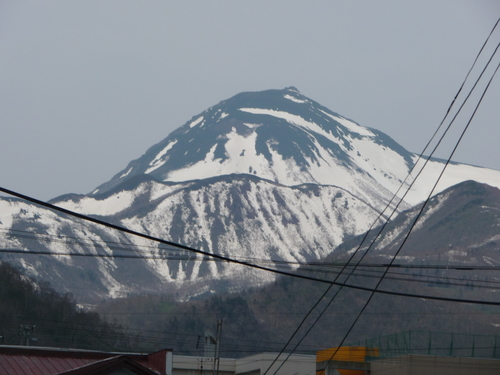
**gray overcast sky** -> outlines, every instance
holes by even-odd
[[[440,121],[480,48],[500,14],[500,0],[294,1],[130,1],[126,0],[88,1],[20,1],[0,0],[0,185],[45,200],[66,193],[89,193],[193,116],[211,106],[240,92],[295,86],[304,94],[342,115],[386,133],[410,151],[420,152]],[[500,77],[497,76],[455,159],[462,162],[500,169],[499,137]],[[495,45],[500,39],[500,32],[493,36]]]

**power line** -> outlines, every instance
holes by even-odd
[[[366,263],[358,265],[346,263],[309,262],[305,263],[295,261],[295,262],[272,259],[267,259],[248,257],[232,258],[232,260],[249,261],[254,261],[262,263],[269,263],[278,266],[299,266],[297,270],[323,273],[332,271],[323,270],[326,268],[355,268],[359,267],[368,268],[384,268],[413,269],[448,270],[471,271],[496,271],[500,270],[500,266],[468,266],[456,265],[414,264]],[[145,259],[177,260],[202,262],[213,261],[227,262],[227,260],[212,258],[206,256],[202,258],[186,256],[178,256],[162,254],[156,255],[158,251],[152,250],[147,253],[143,252],[136,252],[133,250],[117,248],[114,250],[122,250],[128,252],[134,252],[135,255],[87,253],[67,252],[39,251],[21,249],[1,248],[0,253],[7,253],[29,255],[66,256],[85,257],[110,258]],[[168,249],[160,249],[158,250],[171,251]]]
[[[103,244],[114,250],[139,254],[138,259],[146,258],[143,254],[146,253],[136,251],[137,248],[145,248],[152,249],[147,253],[154,254],[161,252],[169,252],[168,254],[160,253],[160,255],[149,255],[146,259],[166,259],[181,260],[204,261],[222,261],[218,259],[206,257],[200,258],[198,257],[194,258],[190,257],[184,258],[179,257],[179,253],[175,253],[175,258],[173,258],[175,252],[177,248],[173,247],[164,248],[160,247],[136,244],[128,244],[122,242],[99,240],[86,241],[80,238],[76,237],[58,234],[54,235],[39,232],[0,228],[0,232],[4,230],[6,237],[11,235],[17,238],[23,238],[39,242],[43,241],[84,245],[91,246],[97,243]],[[332,268],[355,267],[348,262],[344,263],[336,262],[314,261],[307,262],[291,261],[287,261],[279,259],[267,259],[251,257],[238,257],[239,260],[264,262],[280,265],[299,266],[303,271],[305,267],[311,268],[315,266],[319,268]],[[425,269],[440,269],[449,270],[453,269],[466,271],[473,270],[480,270],[489,271],[500,270],[500,266],[474,266],[452,265],[418,264],[393,264],[389,267]],[[0,251],[7,253],[17,253],[22,252],[27,255],[31,254],[36,255],[71,256],[118,257],[121,255],[111,254],[74,253],[31,251],[20,249],[0,249]],[[388,267],[390,263],[363,263],[362,267]]]
[[[210,258],[176,257],[161,255],[134,255],[112,254],[79,253],[69,252],[31,251],[20,249],[0,249],[0,253],[8,253],[28,255],[69,256],[82,257],[110,258],[123,259],[136,259],[140,260],[147,259],[175,260],[182,261],[221,261],[219,260]],[[500,266],[459,266],[437,265],[413,265],[395,264],[391,265],[387,263],[373,264],[364,263],[356,267],[354,276],[361,277],[377,277],[371,275],[360,273],[357,268],[372,268],[364,272],[382,272],[373,269],[377,268],[416,269],[444,270],[449,271],[453,270],[464,271],[496,271],[500,270]],[[493,284],[500,284],[500,282],[495,281],[477,280],[459,278],[455,278],[447,276],[423,275],[395,272],[386,272],[396,277],[387,277],[385,278],[400,281],[428,283],[438,283],[444,285],[455,285],[472,286],[464,283],[479,282]],[[338,272],[310,267],[310,265],[325,268],[345,268],[349,269],[356,266],[347,263],[341,264],[319,263],[315,262],[311,263],[288,262],[284,261],[274,265],[298,265],[302,266],[296,271],[307,272],[334,273],[338,275]],[[238,258],[247,260],[250,259],[266,263],[273,263],[276,261],[254,258]],[[426,280],[413,280],[407,277],[418,278],[426,278]],[[463,282],[461,283],[451,283],[450,280],[457,280]],[[489,286],[482,286],[474,285],[474,287],[489,288]],[[446,280],[444,281],[435,281],[430,279]],[[397,277],[395,276],[406,276],[406,278]]]
[[[226,261],[271,272],[279,273],[284,275],[298,277],[306,279],[305,277],[298,275],[271,269],[235,259],[206,252],[181,245],[129,230],[125,228],[117,226],[83,215],[51,205],[3,188],[0,188],[1,191],[49,208],[89,221],[115,229],[130,234],[178,248],[211,257],[222,261]],[[478,301],[455,299],[438,298],[431,296],[414,295],[406,293],[398,293],[367,288],[351,285],[344,283],[339,283],[313,278],[307,278],[311,280],[325,282],[332,285],[345,286],[352,288],[374,292],[381,293],[414,297],[432,299],[447,300],[457,302],[492,304],[498,305],[498,302]]]
[[[228,260],[228,261],[254,268],[287,276],[328,284],[354,289],[371,292],[374,292],[387,295],[400,296],[416,298],[422,298],[432,300],[446,301],[450,302],[467,303],[496,306],[500,306],[500,301],[488,301],[442,297],[420,294],[406,293],[384,290],[375,289],[352,284],[344,283],[313,277],[303,275],[269,268],[236,260]],[[0,190],[5,189],[0,187]]]
[[[427,159],[415,178],[394,209],[391,215],[388,217],[378,233],[372,241],[366,251],[347,277],[346,281],[349,279],[373,245],[387,225],[390,219],[397,209],[404,198],[408,193],[416,180],[418,178],[446,134],[451,125],[474,89],[477,83],[481,77],[496,51],[496,48],[495,51],[484,69],[460,108],[441,137],[431,154]],[[466,82],[480,55],[498,24],[498,20],[481,48],[463,82],[459,90],[449,107],[442,121],[420,155],[417,161],[412,168],[389,203],[388,203],[383,212],[388,209],[402,187],[423,155],[425,151],[443,124]],[[333,296],[325,307],[299,342],[294,349],[295,350],[300,343],[305,338],[312,328],[319,320],[326,310],[334,300],[340,290],[340,288]],[[372,227],[374,226],[378,219],[377,219],[366,233],[361,242],[349,259],[348,263],[353,259],[355,254],[357,254],[365,240],[366,240]],[[374,292],[373,292],[359,315],[338,347],[340,347],[354,326],[371,299]],[[275,375],[291,355],[290,353],[287,357],[274,373]],[[377,284],[376,290],[389,269],[387,268]],[[263,375],[266,375],[279,356],[278,356],[269,367]],[[392,264],[396,258],[402,246],[401,246],[396,254],[392,259],[390,263]],[[302,325],[312,311],[312,309],[306,316],[300,324],[300,327]],[[416,219],[406,237],[404,242],[405,242],[416,222]],[[290,342],[291,338],[290,339],[283,349],[280,354],[283,352]],[[443,169],[443,173],[450,160],[453,153]],[[437,182],[427,200],[428,201],[437,184]],[[334,357],[338,349],[337,349],[330,359]],[[327,290],[325,294],[331,289],[332,285]],[[298,330],[296,330],[292,336],[293,337]],[[440,179],[442,174],[438,178],[438,182]],[[467,125],[464,131],[464,133],[468,126]],[[344,272],[343,268],[340,273]],[[461,137],[457,143],[457,145],[460,141]],[[335,280],[341,275],[339,274]],[[313,310],[316,306],[314,304]],[[424,203],[422,210],[425,205]]]
[[[500,66],[500,64],[498,64],[479,100],[474,110],[453,149],[434,185],[426,200],[419,211],[408,232],[398,249],[391,262],[395,260],[407,241],[418,220],[421,216],[444,173],[465,134],[469,127],[471,122],[475,115],[488,89]],[[376,292],[371,292],[371,293],[366,302],[342,340],[328,362],[329,363],[338,351],[356,324]],[[377,290],[384,278],[386,273],[384,273],[381,277],[374,289]],[[496,52],[500,44],[498,44],[497,47],[491,57],[486,66],[488,65]],[[456,114],[452,121],[456,119]]]
[[[402,281],[422,283],[430,283],[442,286],[452,285],[476,288],[482,288],[495,289],[497,286],[479,285],[471,283],[481,283],[498,284],[499,282],[493,281],[477,280],[458,278],[434,276],[430,275],[423,275],[409,274],[397,272],[387,272],[395,277],[385,277],[396,281]],[[143,256],[103,254],[73,253],[32,252],[27,252],[23,250],[0,249],[0,253],[11,253],[41,255],[64,256],[91,257],[119,258],[132,259],[166,259],[162,257],[150,256]],[[305,277],[305,279],[327,283],[332,285],[352,287],[352,288],[372,291],[372,289],[345,283],[332,282],[327,280],[311,277]],[[478,267],[467,267],[464,269],[468,271],[475,270],[497,270],[497,267],[487,267],[482,266]],[[356,277],[373,278],[378,278],[374,275],[363,274],[358,271],[354,274]],[[462,266],[451,268],[445,265],[443,269],[463,270]],[[190,258],[167,258],[171,260],[199,260]],[[430,299],[429,296],[419,294],[417,295],[406,295],[417,297]],[[373,264],[367,266],[384,268],[388,266],[384,264],[380,265]],[[442,266],[424,266],[424,268],[437,269],[442,269]],[[417,278],[427,278],[424,280],[413,280],[408,277]],[[308,271],[315,272],[317,271],[300,268],[300,271]],[[403,295],[402,293],[390,292],[388,294]],[[453,283],[449,280],[457,280],[462,283]],[[365,272],[381,272],[373,270],[365,270]],[[435,281],[431,279],[441,279],[446,281]],[[324,273],[328,271],[321,270],[320,272]],[[290,276],[298,276],[295,274],[290,274]],[[77,289],[75,286],[69,289]],[[406,276],[406,278],[398,277],[399,276]],[[403,268],[398,265],[398,269]],[[382,290],[378,292],[384,293]],[[362,267],[366,266],[363,263]]]
[[[436,312],[419,312],[414,311],[408,312],[386,311],[381,311],[377,312],[365,312],[365,315],[484,315],[484,312],[444,312],[440,311]],[[108,312],[96,311],[97,314],[105,316],[108,315],[143,315],[147,316],[151,315],[174,316],[178,315],[185,316],[187,312]],[[245,313],[237,312],[239,313],[224,313],[225,316],[242,316],[247,315],[251,316],[272,315],[270,316],[281,315],[285,316],[294,315],[303,315],[307,313],[305,310],[301,312],[286,312],[264,313],[265,312],[257,313],[253,312]],[[324,315],[352,315],[352,311],[333,311]],[[215,315],[221,313],[217,311],[208,312],[204,311],[197,313],[190,313],[190,315]],[[488,312],[488,315],[500,315],[500,312],[496,313]]]

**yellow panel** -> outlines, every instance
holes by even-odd
[[[364,362],[367,354],[367,347],[341,347],[339,348],[331,348],[320,351],[317,352],[317,362],[327,361],[331,359],[334,360],[341,361]],[[372,354],[372,350],[368,350],[370,355]]]

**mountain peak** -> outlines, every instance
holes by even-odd
[[[288,186],[310,183],[340,186],[366,196],[364,186],[371,184],[375,190],[390,190],[399,183],[399,175],[404,174],[412,163],[412,155],[383,133],[362,126],[332,111],[300,93],[297,88],[291,86],[284,89],[241,93],[219,103],[194,117],[163,140],[149,149],[142,157],[133,161],[110,181],[100,186],[92,194],[101,193],[120,184],[127,178],[141,174],[148,174],[161,181],[179,182],[228,174],[252,174]],[[387,157],[391,158],[398,173],[383,170],[377,163]]]
[[[331,110],[300,93],[295,87],[254,92],[244,92],[222,101],[197,115],[148,150],[110,180],[97,188],[91,195],[103,193],[113,189],[131,177],[146,174],[160,181],[173,183],[233,174],[250,174],[287,186],[293,186],[308,183],[341,187],[376,208],[383,208],[406,178],[418,157],[404,148],[384,133],[361,125]],[[411,192],[405,196],[405,202],[410,205],[417,204],[428,196],[429,189],[427,181],[435,179],[443,163],[439,161],[432,161]],[[470,178],[465,172],[479,177],[490,173],[477,168],[473,169],[459,165],[448,167],[446,175],[440,184],[440,190]],[[498,182],[498,173],[494,176],[479,180],[496,186]]]
[[[295,92],[300,94],[300,92],[296,87],[292,86],[288,86],[287,88],[286,86],[284,90],[291,91]]]

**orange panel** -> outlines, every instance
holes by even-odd
[[[327,361],[331,359],[334,360],[341,361],[364,362],[367,354],[367,347],[341,347],[339,348],[331,348],[320,351],[317,352],[317,362]]]
[[[331,348],[320,351],[317,352],[317,357],[316,362],[319,362],[331,360],[341,361],[360,362],[365,362],[365,356],[379,356],[379,348],[353,347],[341,347],[339,348]],[[338,370],[341,375],[364,375],[366,372],[359,370],[343,370]],[[325,375],[325,371],[316,371],[316,375]]]

